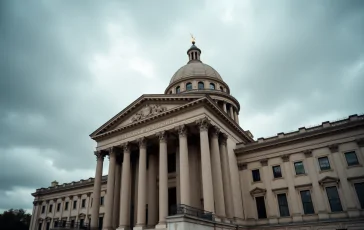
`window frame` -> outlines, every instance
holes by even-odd
[[[180,86],[176,86],[175,90],[177,95],[178,94],[181,92],[181,87]]]
[[[358,184],[363,184],[364,186],[364,180],[359,180],[361,181],[353,181],[352,184],[353,185],[356,196],[359,206],[359,208],[364,209],[364,196],[360,196],[362,197],[362,200],[361,200],[355,185]]]
[[[341,200],[342,200],[340,196],[339,190],[338,186],[334,185],[327,185],[329,186],[325,186],[325,190],[326,196],[329,206],[331,212],[334,213],[343,212],[344,208],[343,209],[343,204]],[[332,207],[333,207],[330,201],[331,200],[333,200],[329,198],[328,189],[329,188],[335,188],[336,190],[336,191],[340,205],[340,209],[334,211]]]
[[[283,178],[283,174],[281,165],[272,165],[272,169],[273,179],[279,179]],[[275,175],[274,168],[277,168],[275,167],[279,167],[280,171],[280,177],[276,177]]]
[[[104,204],[104,196],[100,196],[100,206],[103,206]]]
[[[216,86],[215,83],[211,82],[209,84],[209,89],[212,90],[216,90]]]
[[[198,83],[198,90],[204,90],[205,89],[205,85],[204,82],[200,81]],[[202,87],[203,88],[200,87],[201,85]]]
[[[311,189],[303,189],[299,191],[299,196],[300,194],[301,203],[304,216],[305,215],[314,215],[315,213],[315,209],[312,198],[312,193]],[[311,201],[310,203],[312,207],[312,211],[314,212],[311,213],[306,213],[305,208],[304,202],[305,203],[309,203],[303,201],[302,192],[308,192],[309,194],[309,196]]]
[[[260,169],[259,168],[257,169],[252,169],[251,171],[252,175],[252,179],[253,183],[257,182],[261,182],[262,181],[261,178],[260,173]],[[255,180],[254,177],[254,171],[257,171],[258,172],[259,180]]]
[[[355,150],[352,150],[344,152],[344,156],[346,163],[348,167],[357,166],[361,165],[360,164],[357,152]],[[356,160],[356,164],[349,164],[347,157],[347,154],[351,154],[349,153],[354,153],[355,158]]]
[[[50,204],[48,210],[48,211],[50,214],[53,210],[53,204]]]
[[[317,160],[320,171],[327,171],[332,170],[330,160],[328,155],[324,156],[321,156],[317,157]],[[324,169],[322,168],[320,163],[320,159],[324,159],[322,158],[326,158],[328,162],[328,168],[324,168]]]
[[[86,208],[86,199],[82,199],[81,202],[81,208]]]
[[[186,91],[189,91],[193,89],[193,87],[192,82],[187,82],[185,86],[186,87]],[[189,88],[190,85],[190,90]]]
[[[61,203],[57,203],[57,211],[58,213],[61,209]]]
[[[69,202],[67,201],[66,200],[64,210],[68,210]]]
[[[73,203],[73,209],[77,209],[77,200],[74,200]]]
[[[267,219],[268,218],[267,213],[267,207],[266,202],[265,195],[257,195],[259,196],[254,196],[255,203],[256,209],[255,208],[257,219],[259,220],[263,219]],[[259,212],[260,208],[259,210],[258,207],[257,198],[262,198],[263,200],[265,215],[265,217],[259,217]]]
[[[307,174],[306,171],[305,167],[304,160],[300,160],[293,162],[293,166],[295,173],[296,176],[306,175]],[[296,164],[298,163],[302,163],[303,171],[303,173],[299,173],[298,175],[296,168]]]
[[[287,193],[285,192],[281,193],[277,193],[276,196],[278,207],[280,217],[289,217],[291,216],[289,204],[287,196]],[[286,207],[288,214],[289,215],[282,215],[283,209],[281,209],[280,200],[279,201],[279,196],[283,196],[284,194],[286,204],[283,206]]]
[[[41,213],[44,214],[45,212],[45,208],[46,210],[45,205],[42,205],[42,208]]]

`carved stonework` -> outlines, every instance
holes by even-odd
[[[356,140],[357,145],[360,147],[364,147],[364,138],[360,138]]]
[[[160,142],[166,142],[168,137],[168,133],[166,131],[162,131],[156,134],[158,137]]]
[[[266,193],[266,189],[261,188],[258,187],[254,188],[254,189],[250,191],[250,193],[252,196],[259,195],[265,195]]]
[[[82,194],[79,194],[77,196],[79,200],[81,198]]]
[[[94,153],[96,157],[97,162],[99,160],[103,161],[104,159],[104,154],[100,151],[95,151]]]
[[[312,150],[308,150],[304,151],[304,154],[306,158],[312,157]]]
[[[153,116],[166,111],[167,110],[166,108],[159,105],[146,105],[142,110],[137,113],[131,118],[131,122],[133,123],[146,118]]]
[[[224,133],[221,133],[220,138],[220,143],[221,145],[225,145],[226,146],[227,145],[227,141],[228,135]]]
[[[331,144],[333,145],[329,145],[328,148],[330,149],[331,153],[333,153],[338,152],[339,148],[338,144]]]
[[[131,153],[130,152],[130,145],[127,141],[127,143],[122,144],[122,146],[124,153],[127,152]]]
[[[261,165],[263,166],[267,166],[268,164],[268,160],[266,159],[264,159],[260,161]]]
[[[321,186],[324,186],[325,184],[334,183],[338,186],[339,186],[340,180],[341,179],[333,177],[327,176],[322,179],[318,181]]]
[[[39,202],[37,201],[33,201],[33,205],[36,206],[37,206]]]
[[[60,198],[62,199],[63,202],[65,199],[65,197]]]
[[[115,157],[116,155],[116,148],[114,147],[110,147],[108,150],[108,154],[109,152],[108,157],[110,160],[110,157]]]
[[[207,118],[203,118],[197,121],[196,122],[196,123],[199,127],[201,132],[202,131],[207,131],[210,125],[210,120],[207,119]]]
[[[247,169],[247,164],[245,163],[238,163],[238,168],[239,170],[243,170]]]
[[[92,192],[88,192],[87,195],[87,197],[90,197],[91,193]]]
[[[176,129],[178,132],[179,136],[186,137],[187,133],[187,129],[186,125],[181,125],[176,128]]]
[[[211,131],[212,137],[214,138],[218,138],[220,132],[220,128],[216,127],[218,126],[213,126],[212,130]]]
[[[138,139],[139,147],[141,148],[145,148],[146,146],[146,139],[147,138],[143,137]]]
[[[289,160],[289,155],[285,155],[281,156],[281,157],[283,161],[284,162],[288,162]]]

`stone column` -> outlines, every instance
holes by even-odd
[[[97,163],[94,181],[93,196],[94,203],[92,207],[91,218],[91,228],[93,228],[97,229],[98,227],[99,212],[100,204],[101,183],[102,178],[102,174],[104,155],[100,152],[102,151],[96,151],[95,154],[97,159]]]
[[[123,147],[123,155],[122,176],[121,187],[120,202],[120,206],[119,229],[127,229],[129,224],[128,225],[129,221],[128,219],[130,210],[129,204],[130,196],[130,188],[131,190],[130,181],[131,174],[130,153],[130,147],[128,143],[125,143]]]
[[[148,226],[151,227],[156,225],[158,220],[158,216],[157,197],[157,161],[156,157],[157,157],[154,153],[149,155],[149,161],[148,166],[149,164],[148,171]]]
[[[60,220],[62,220],[63,215],[63,211],[65,207],[65,197],[62,197],[61,200],[62,200],[61,203],[61,207]]]
[[[72,208],[73,208],[73,195],[69,196],[69,208],[68,206],[69,210],[67,220],[70,221]]]
[[[263,174],[263,182],[266,189],[266,195],[267,205],[266,212],[267,210],[267,215],[270,224],[277,224],[278,222],[277,216],[278,217],[277,213],[278,209],[277,204],[274,198],[274,195],[272,191],[271,181],[272,181],[269,171],[270,169],[268,165],[268,160],[262,160],[261,162]]]
[[[157,134],[159,137],[160,144],[159,149],[159,222],[156,228],[166,228],[166,218],[168,215],[168,170],[167,149],[167,135],[164,131]]]
[[[113,227],[116,228],[117,228],[119,223],[120,205],[120,193],[121,175],[121,164],[120,159],[117,159],[115,169],[114,191],[113,210]]]
[[[79,214],[82,202],[81,198],[82,196],[82,194],[78,194],[77,197],[78,198],[77,201],[77,211],[76,222],[79,222]]]
[[[114,193],[115,177],[116,157],[116,152],[115,154],[116,149],[112,147],[112,148],[109,149],[109,167],[107,183],[107,192],[105,204],[105,216],[103,229],[108,230],[112,230],[113,228],[113,224],[112,220],[113,214],[113,207]]]
[[[213,185],[214,197],[216,209],[216,214],[222,217],[225,217],[226,215],[224,196],[222,177],[221,164],[220,154],[219,147],[218,138],[220,131],[221,130],[217,127],[215,125],[212,129],[211,136],[211,153],[212,171],[213,181],[214,181]]]
[[[147,160],[146,143],[146,139],[143,137],[138,140],[139,144],[139,158],[138,189],[137,220],[137,227],[143,228],[146,224],[146,195],[147,189],[146,185]]]
[[[225,206],[226,216],[230,218],[234,218],[234,212],[232,196],[231,187],[231,183],[229,170],[229,166],[227,150],[227,135],[222,133],[220,141],[220,147],[219,145],[220,150],[221,162],[223,187]]]
[[[180,168],[179,166],[180,172],[180,177],[181,201],[180,203],[184,205],[191,205],[190,196],[190,182],[189,177],[190,179],[189,168],[188,146],[187,137],[187,132],[186,127],[187,126],[183,125],[179,127],[178,126],[179,140],[179,154],[180,160],[179,158]]]
[[[290,211],[294,222],[298,222],[302,221],[302,217],[299,206],[299,202],[301,198],[299,197],[298,196],[297,192],[294,186],[295,185],[294,180],[294,172],[292,172],[291,167],[291,163],[289,160],[289,155],[285,155],[281,157],[284,163],[283,162],[283,166],[285,169],[285,179],[287,183],[288,187],[288,193],[289,195],[287,197],[288,201],[291,205],[290,206],[291,210]]]
[[[36,228],[37,220],[39,217],[38,212],[39,214],[39,202],[37,201],[33,201],[34,209],[31,220],[30,229],[30,230],[34,230],[38,228]]]
[[[51,225],[50,229],[51,228],[54,226],[54,219],[56,210],[57,206],[56,208],[57,204],[57,199],[53,199],[52,215]]]
[[[239,124],[238,115],[236,109],[234,109],[234,120],[237,121],[235,122]]]
[[[223,108],[226,113],[227,113],[227,106],[226,102],[223,102]]]
[[[235,120],[234,113],[233,109],[234,111],[234,107],[231,105],[230,104],[229,113],[230,111],[230,116],[232,120]]]
[[[89,193],[91,192],[87,193],[87,197],[86,199],[87,203],[86,212],[85,223],[88,223],[89,225],[89,211],[91,203],[91,193]]]
[[[204,118],[196,122],[199,126],[200,132],[200,138],[201,160],[202,182],[203,189],[204,209],[204,210],[215,213],[214,204],[214,198],[212,177],[211,164],[210,150],[209,145],[208,128],[210,124],[210,121],[206,118]]]

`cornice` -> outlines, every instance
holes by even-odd
[[[263,140],[260,138],[253,143],[246,144],[242,147],[238,147],[234,150],[237,155],[258,151],[265,149],[269,149],[292,144],[292,143],[301,142],[332,134],[333,133],[341,132],[344,130],[349,130],[358,128],[364,126],[364,115],[359,116],[353,115],[346,119],[330,123],[324,122],[323,125],[309,128],[300,128],[299,130],[305,129],[305,132],[296,131],[286,135],[281,134],[271,138],[265,139],[263,137]]]

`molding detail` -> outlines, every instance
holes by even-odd
[[[212,129],[211,133],[213,138],[218,138],[218,137],[220,133],[220,128],[216,126],[213,126]]]
[[[356,142],[359,147],[364,147],[364,138],[358,138],[360,139],[356,139]]]
[[[330,149],[331,153],[334,153],[339,151],[339,145],[337,144],[331,144],[333,145],[329,145],[328,148]]]
[[[199,126],[200,132],[203,131],[208,131],[208,129],[211,123],[210,120],[205,117],[206,118],[203,118],[199,120],[196,121],[196,124]]]
[[[138,139],[138,143],[140,148],[145,148],[146,146],[146,138],[144,137],[142,137]]]
[[[156,134],[158,137],[160,142],[163,143],[167,142],[168,134],[166,131],[162,131]]]
[[[268,160],[266,159],[264,159],[260,161],[261,165],[263,166],[267,166],[268,164]]]
[[[289,155],[285,155],[281,156],[281,157],[283,161],[284,162],[288,162],[289,160]]]
[[[130,146],[129,142],[125,142],[127,143],[122,144],[122,146],[124,153],[127,152],[131,153],[130,152]]]
[[[254,189],[250,191],[250,193],[252,196],[259,195],[265,195],[266,193],[266,189],[261,188],[258,187],[254,188]]]
[[[227,143],[228,135],[224,133],[221,133],[220,138],[220,145],[225,145],[226,147]]]
[[[318,181],[321,186],[324,186],[325,184],[332,183],[337,183],[335,184],[339,185],[340,179],[338,178],[327,176],[322,179]]]
[[[187,135],[187,129],[186,125],[181,125],[176,128],[176,129],[179,135],[179,136],[184,137],[188,136]]]
[[[167,110],[166,107],[162,107],[161,105],[146,105],[143,109],[135,114],[131,119],[131,123],[137,122],[140,120],[156,115],[166,111]]]
[[[308,150],[304,151],[304,154],[306,158],[312,157],[312,150]]]
[[[240,171],[243,170],[247,169],[247,164],[245,163],[238,163],[238,168]]]
[[[95,157],[96,155],[96,160],[99,161],[99,160],[103,161],[104,159],[104,154],[100,151],[94,151]]]

